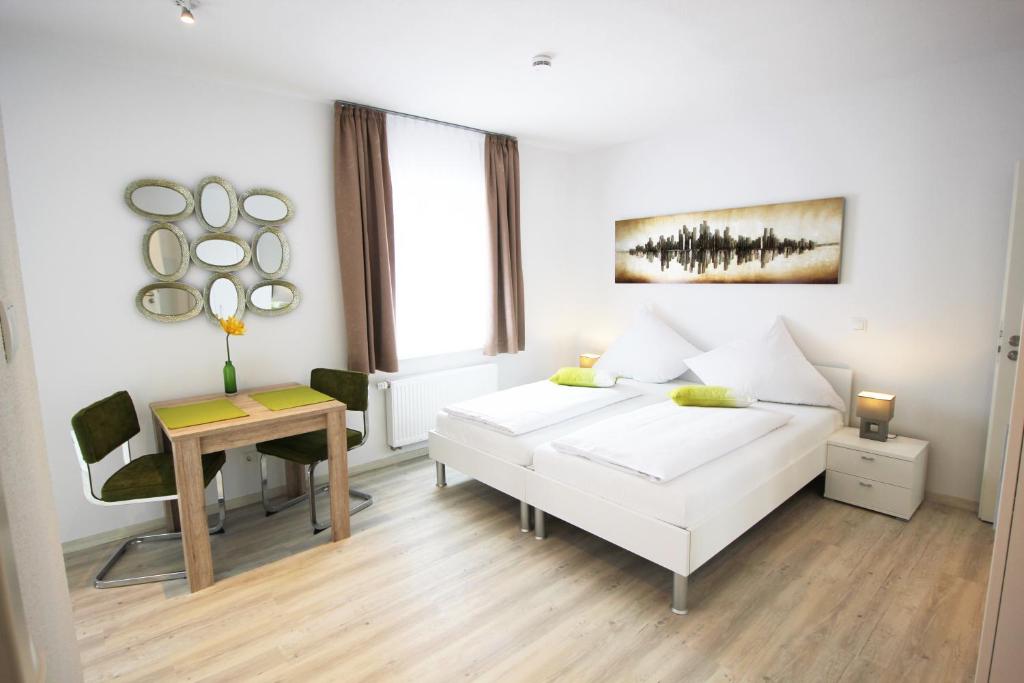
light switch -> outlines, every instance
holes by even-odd
[[[7,362],[12,362],[17,349],[17,343],[16,330],[14,326],[14,308],[13,304],[5,304],[0,301],[0,344],[2,344],[4,355]]]
[[[860,317],[852,317],[850,320],[851,330],[856,331],[866,331],[867,327],[867,319]]]

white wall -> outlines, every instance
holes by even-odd
[[[224,348],[220,330],[201,318],[169,326],[144,319],[134,308],[134,293],[150,280],[139,254],[146,221],[128,211],[121,198],[125,184],[139,177],[167,177],[194,187],[203,176],[217,174],[231,180],[239,191],[258,185],[277,188],[292,196],[297,215],[286,227],[293,251],[289,278],[301,288],[304,302],[293,314],[276,319],[247,315],[248,335],[231,343],[241,386],[304,380],[313,366],[343,367],[346,358],[334,224],[332,182],[332,104],[292,98],[172,74],[159,67],[129,68],[72,56],[60,57],[58,48],[6,51],[0,67],[0,96],[6,128],[13,194],[48,448],[61,525],[61,539],[67,541],[161,516],[158,505],[102,508],[86,503],[69,437],[69,419],[76,410],[116,390],[130,390],[142,423],[142,434],[132,442],[136,453],[148,452],[154,442],[147,405],[151,401],[220,390]],[[563,154],[523,145],[522,154],[522,204],[529,332],[527,353],[497,358],[504,386],[542,377],[573,352],[557,345],[558,308],[544,293],[560,282],[549,253],[552,233],[566,220],[567,159]],[[382,397],[372,391],[372,441],[351,455],[353,466],[393,454],[385,444]],[[229,456],[225,477],[229,498],[258,491],[258,472],[255,460]],[[403,363],[403,373],[484,361],[477,353]],[[184,281],[201,288],[208,276],[193,266]],[[202,232],[192,218],[180,224],[191,238]],[[254,227],[240,221],[235,233],[250,239]],[[241,275],[248,285],[256,280],[249,268]]]
[[[1024,155],[1024,52],[931,72],[769,107],[756,101],[742,112],[715,111],[717,120],[699,129],[673,130],[658,138],[583,155],[575,159],[574,271],[583,317],[581,345],[600,352],[637,307],[651,302],[693,342],[707,348],[765,327],[775,315],[784,315],[796,339],[813,361],[847,364],[855,370],[856,389],[888,390],[898,395],[895,431],[932,440],[929,491],[977,500],[988,412],[1014,162]],[[847,197],[840,285],[614,285],[613,238],[615,219],[830,196]],[[868,318],[867,332],[850,331],[851,316]],[[694,106],[714,111],[714,102],[694,102]]]

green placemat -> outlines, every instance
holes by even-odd
[[[155,411],[168,429],[176,429],[243,417],[249,415],[225,398],[208,401],[181,405],[156,408]]]
[[[331,396],[326,395],[307,386],[300,386],[266,392],[251,394],[252,398],[271,410],[276,411],[334,400]]]

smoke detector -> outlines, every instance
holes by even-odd
[[[546,70],[552,68],[552,57],[547,54],[538,54],[532,58],[532,67],[536,70]]]

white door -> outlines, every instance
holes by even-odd
[[[997,506],[1006,445],[1017,358],[1020,348],[1022,313],[1024,306],[1024,162],[1017,161],[1008,243],[999,337],[996,341],[995,373],[978,515],[984,521],[993,522]]]

